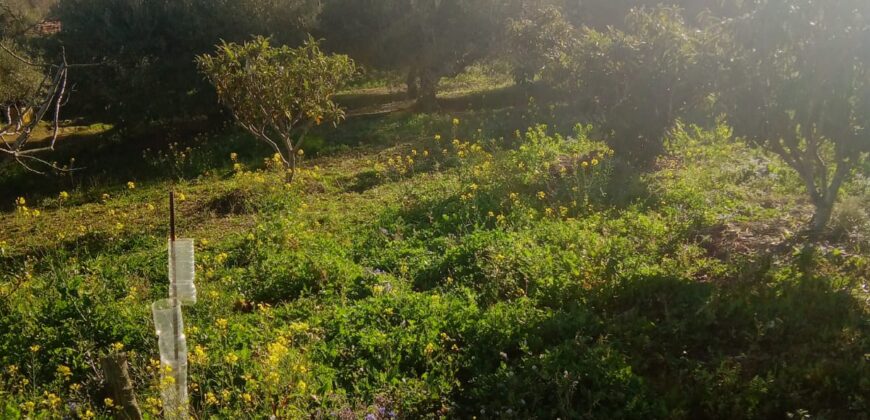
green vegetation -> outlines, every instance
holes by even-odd
[[[356,140],[374,143],[356,150],[330,152],[307,163],[294,184],[284,185],[281,164],[258,164],[253,154],[229,155],[250,144],[242,136],[219,134],[199,140],[178,162],[221,161],[217,169],[188,167],[174,187],[181,195],[182,233],[198,238],[201,303],[187,317],[193,411],[202,416],[362,416],[382,410],[410,418],[435,415],[454,417],[764,417],[801,412],[835,419],[867,413],[867,363],[867,219],[843,241],[821,248],[776,248],[778,242],[790,243],[804,216],[799,181],[776,157],[734,142],[728,129],[680,128],[669,137],[659,168],[626,186],[619,159],[584,126],[564,138],[541,126],[508,141],[494,141],[474,128],[488,122],[473,115],[453,126],[447,117],[388,117],[365,123],[377,131]],[[154,178],[117,189],[85,188],[40,199],[26,196],[3,222],[3,232],[13,232],[3,244],[2,335],[4,379],[2,396],[7,414],[70,412],[111,414],[91,365],[100,353],[123,348],[130,355],[140,401],[149,413],[159,413],[157,372],[147,303],[165,294],[166,178]],[[870,198],[865,180],[848,186],[865,206]],[[395,144],[389,127],[422,127]],[[366,130],[352,120],[336,137]]]
[[[61,0],[48,16],[61,16],[70,32],[41,36],[3,33],[3,44],[50,64],[62,45],[72,61],[100,65],[71,68],[71,114],[55,152],[34,154],[53,171],[42,177],[11,161],[0,167],[0,418],[110,418],[119,414],[99,363],[103,356],[124,353],[144,417],[162,418],[161,369],[149,304],[167,295],[168,191],[175,191],[179,235],[196,239],[198,303],[184,311],[191,413],[197,418],[504,418],[508,419],[775,418],[869,419],[870,403],[870,146],[866,136],[870,9],[860,0],[675,1],[677,7],[625,0],[504,2],[465,0],[403,3],[383,0],[119,2],[103,0]],[[0,51],[0,101],[28,109],[21,96],[40,74]],[[38,147],[54,125],[42,120],[32,138]],[[17,19],[0,6],[0,22]]]

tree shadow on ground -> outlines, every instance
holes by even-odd
[[[524,312],[511,312],[502,307],[491,309],[508,313],[497,320],[505,325],[491,325],[470,335],[467,345],[475,363],[462,373],[463,382],[476,378],[460,397],[462,407],[485,408],[492,410],[510,408],[520,416],[545,413],[564,418],[677,414],[676,418],[775,418],[804,409],[814,414],[834,418],[859,418],[869,408],[860,395],[867,395],[870,368],[864,359],[870,347],[870,330],[865,303],[827,277],[782,278],[761,271],[753,281],[728,285],[668,277],[642,277],[621,280],[614,288],[592,291],[585,302],[561,308],[547,308],[541,320],[523,319]]]
[[[75,171],[54,173],[50,171],[43,175],[35,174],[12,162],[0,168],[0,197],[28,196],[34,202],[47,197],[56,197],[60,191],[103,185],[121,185],[134,178],[140,182],[165,179],[168,173],[155,170],[143,157],[143,149],[161,150],[172,142],[177,142],[183,147],[187,146],[197,134],[212,129],[207,120],[197,120],[150,126],[133,131],[116,128],[97,134],[71,135],[59,142],[56,150],[41,158],[57,162],[58,166],[75,167]],[[7,210],[14,206],[11,199],[0,202],[0,210]],[[37,164],[36,169],[49,170]]]

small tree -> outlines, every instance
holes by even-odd
[[[744,17],[724,26],[735,47],[724,61],[728,66],[727,78],[722,83],[723,98],[728,106],[730,121],[737,134],[776,153],[796,171],[807,188],[815,213],[810,224],[810,233],[816,235],[823,231],[830,219],[840,189],[870,149],[870,41],[870,2],[863,0],[757,0]]]
[[[292,182],[297,164],[297,156],[308,132],[315,125],[330,123],[336,125],[345,117],[344,111],[333,101],[333,97],[341,86],[357,72],[354,62],[345,55],[329,55],[322,52],[317,41],[310,37],[300,48],[272,47],[267,38],[257,37],[243,44],[225,43],[218,45],[216,54],[197,56],[197,62],[200,69],[215,87],[220,102],[230,110],[239,125],[270,146],[280,155],[287,173],[287,183]]]

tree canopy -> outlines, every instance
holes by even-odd
[[[345,53],[351,53],[363,63],[373,67],[405,72],[410,93],[426,107],[433,105],[440,78],[457,74],[474,62],[492,53],[507,17],[517,10],[521,2],[492,0],[432,0],[416,1],[394,0],[326,0],[320,20],[320,30],[330,48]]]
[[[60,40],[65,45],[71,60],[79,62],[102,62],[106,64],[82,76],[78,82],[78,94],[73,98],[72,107],[107,120],[132,123],[154,120],[209,114],[216,112],[214,94],[198,73],[194,61],[194,56],[208,52],[218,40],[241,41],[253,35],[272,36],[283,43],[298,44],[304,40],[305,29],[311,25],[319,9],[319,2],[314,0],[190,0],[166,1],[62,0],[56,14],[64,22]]]

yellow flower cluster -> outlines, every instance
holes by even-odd
[[[415,149],[406,155],[397,155],[389,157],[385,163],[376,163],[374,168],[377,173],[383,177],[388,178],[400,178],[414,173],[419,156],[425,157],[429,157],[429,151],[424,149],[421,154]]]
[[[267,354],[268,352],[267,361],[268,365],[272,368],[277,368],[281,362],[288,355],[289,351],[288,345],[290,344],[288,339],[280,335],[276,340],[277,341],[267,344]]]
[[[72,376],[72,372],[70,368],[67,366],[63,365],[59,365],[56,370],[59,376],[63,378],[64,380],[68,379]]]
[[[19,197],[15,200],[16,208],[18,213],[24,216],[28,216],[37,217],[41,214],[40,210],[36,209],[31,209],[27,207],[27,203],[24,197]]]

